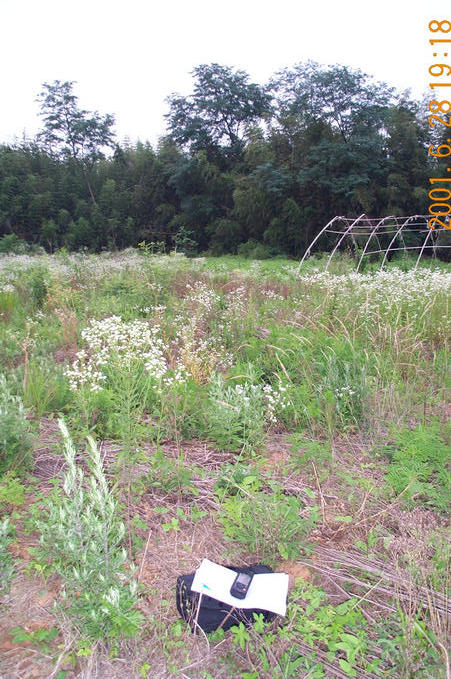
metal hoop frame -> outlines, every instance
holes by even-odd
[[[414,268],[416,270],[425,250],[432,249],[435,257],[437,248],[450,248],[451,245],[437,245],[437,234],[448,229],[443,227],[433,230],[429,228],[428,223],[431,215],[412,215],[408,217],[393,216],[393,215],[380,218],[372,218],[362,214],[356,218],[351,218],[343,216],[336,216],[328,222],[314,238],[300,261],[297,271],[299,273],[304,262],[310,255],[314,246],[323,235],[329,233],[339,237],[328,258],[325,270],[327,271],[332,260],[338,249],[347,238],[351,238],[352,244],[356,245],[356,236],[366,237],[366,241],[356,268],[358,272],[365,256],[372,254],[383,254],[381,269],[385,267],[387,258],[391,252],[402,250],[406,252],[416,249],[419,253]],[[416,246],[406,246],[404,235],[404,229],[413,222],[412,232],[425,235],[423,242]],[[384,235],[392,237],[387,247],[383,248],[379,237]],[[373,238],[377,239],[378,249],[369,249]],[[396,247],[397,239],[401,241],[403,247]],[[432,244],[427,244],[431,238]]]

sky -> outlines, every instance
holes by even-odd
[[[414,96],[420,97],[432,81],[427,69],[434,63],[451,63],[451,45],[448,60],[440,54],[447,48],[440,47],[438,60],[433,57],[428,24],[433,19],[451,19],[450,0],[316,0],[222,0],[0,0],[1,39],[0,44],[0,142],[10,142],[25,135],[31,139],[40,128],[39,107],[35,100],[42,84],[56,79],[77,81],[74,90],[83,109],[115,114],[118,139],[149,141],[154,145],[165,130],[166,97],[171,93],[189,94],[192,86],[191,70],[199,64],[215,62],[245,70],[254,82],[265,83],[275,71],[311,59],[323,64],[339,64],[357,68],[400,90],[411,89]]]

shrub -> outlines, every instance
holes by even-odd
[[[238,255],[246,258],[262,260],[270,258],[276,254],[279,254],[279,251],[275,251],[274,249],[263,243],[258,242],[254,239],[250,239],[245,243],[240,244],[237,249]]]
[[[8,592],[10,582],[14,573],[14,565],[12,556],[8,548],[12,540],[13,530],[7,518],[0,522],[0,593],[4,594]]]
[[[126,552],[121,543],[125,533],[125,527],[119,516],[117,501],[109,488],[103,471],[100,453],[93,439],[89,436],[88,463],[91,474],[86,481],[82,470],[75,462],[75,450],[64,422],[60,419],[59,424],[64,444],[64,455],[67,465],[62,491],[57,492],[46,502],[44,517],[35,520],[35,528],[40,532],[40,546],[35,552],[41,568],[56,572],[62,580],[66,611],[83,636],[92,640],[137,635],[143,617],[135,608],[137,597],[137,584],[125,570]]]
[[[214,375],[211,380],[209,393],[210,401],[207,411],[207,432],[211,440],[217,443],[220,447],[231,450],[240,450],[245,453],[254,451],[263,445],[265,438],[265,428],[268,424],[277,422],[277,411],[285,406],[285,401],[282,390],[275,389],[270,385],[255,384],[248,382],[231,386],[226,385],[221,375]]]
[[[28,245],[26,241],[20,238],[14,233],[5,235],[0,239],[0,254],[23,254],[27,251]]]
[[[303,508],[301,500],[294,496],[285,496],[279,489],[270,495],[263,492],[241,492],[225,498],[218,519],[222,526],[227,538],[245,547],[246,551],[271,564],[277,561],[281,557],[285,559],[295,559],[311,550],[306,538],[318,519],[318,507]]]
[[[175,247],[185,254],[188,255],[194,255],[198,250],[198,244],[194,237],[195,233],[188,228],[182,223],[181,223],[176,234],[174,235],[173,240]],[[179,216],[175,216],[171,222],[172,227],[177,221]]]
[[[12,469],[19,470],[27,465],[31,459],[31,438],[29,432],[29,426],[25,416],[25,410],[21,399],[11,393],[4,375],[0,375],[0,474]]]
[[[242,226],[236,221],[228,219],[218,219],[212,226],[212,237],[209,246],[211,253],[216,256],[225,254],[229,252],[236,252],[237,246],[242,241],[243,231]]]

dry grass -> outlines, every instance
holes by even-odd
[[[364,469],[367,487],[355,486],[347,499],[343,499],[343,471],[362,477],[361,465],[368,459],[368,442],[359,434],[335,440],[336,462],[330,475],[318,486],[310,468],[293,467],[291,448],[283,433],[269,437],[266,454],[254,463],[260,466],[263,482],[275,481],[283,486],[284,492],[308,498],[313,492],[324,501],[324,521],[312,535],[315,550],[311,559],[280,563],[279,570],[290,573],[292,586],[296,577],[311,579],[327,591],[331,601],[340,602],[352,594],[360,596],[362,608],[370,619],[395,610],[393,600],[407,608],[420,607],[433,622],[440,644],[448,632],[446,616],[451,611],[445,594],[433,591],[427,583],[428,552],[424,550],[425,537],[444,523],[434,512],[422,508],[407,513],[396,504],[388,504],[369,488],[381,485],[381,470],[376,468]],[[146,620],[140,639],[122,643],[118,657],[109,657],[107,648],[98,643],[87,658],[76,658],[76,665],[66,675],[66,679],[138,678],[143,667],[150,666],[147,676],[164,679],[174,676],[191,679],[200,679],[202,670],[217,679],[239,679],[241,673],[230,666],[230,658],[235,658],[236,667],[246,669],[246,656],[233,644],[229,635],[216,645],[203,636],[194,636],[187,630],[176,640],[168,632],[178,619],[175,603],[175,583],[178,576],[195,570],[205,556],[219,563],[249,564],[255,561],[251,555],[232,550],[214,518],[218,506],[212,489],[224,463],[235,459],[232,454],[226,455],[197,440],[183,445],[184,464],[194,471],[192,481],[199,494],[195,497],[174,491],[168,492],[150,488],[132,502],[131,515],[139,516],[145,527],[134,531],[143,545],[135,555],[142,592],[139,606]],[[24,575],[29,557],[26,548],[34,538],[21,533],[14,550],[21,565],[0,619],[1,679],[55,678],[56,674],[52,658],[60,658],[57,667],[67,669],[64,659],[73,650],[76,638],[68,620],[51,608],[58,595],[58,581],[44,582],[38,577]],[[55,420],[42,419],[40,443],[36,448],[34,475],[39,481],[37,490],[47,491],[53,478],[62,478],[64,471],[60,458],[51,451],[59,439]],[[51,653],[42,653],[34,644],[13,645],[8,630],[19,625],[28,631],[57,625],[60,632]],[[374,525],[381,525],[394,538],[386,560],[364,555],[353,547],[357,539],[364,540]],[[179,530],[163,531],[160,508],[167,508],[171,517],[179,507],[186,513],[187,521],[181,521]],[[414,554],[424,582],[414,582],[410,570],[403,564],[406,554]],[[104,441],[103,450],[106,469],[114,464],[118,450],[117,444]],[[346,675],[329,663],[321,650],[317,650],[332,678],[344,679]],[[163,447],[166,455],[176,463],[179,452],[178,444],[167,442]],[[193,502],[207,515],[196,522],[189,519]],[[334,518],[350,513],[352,521],[343,525]],[[276,655],[284,650],[281,646],[271,650]],[[150,445],[147,450],[149,457],[155,450]],[[143,464],[137,472],[141,473],[148,468]]]
[[[150,479],[156,447],[149,442],[142,444],[144,458],[125,472],[116,470],[121,445],[114,441],[102,441],[101,450],[107,477],[122,485],[132,553],[142,591],[138,605],[146,619],[138,639],[121,642],[113,658],[110,647],[95,643],[86,657],[73,655],[74,667],[66,660],[77,649],[77,632],[63,613],[52,608],[60,593],[59,581],[29,574],[31,558],[28,549],[38,538],[25,532],[23,519],[15,521],[17,540],[11,547],[18,571],[0,611],[0,679],[56,679],[61,668],[68,671],[64,679],[137,679],[143,676],[156,679],[179,677],[183,679],[238,679],[257,661],[233,644],[230,633],[218,643],[184,629],[178,637],[171,630],[179,619],[175,604],[175,584],[178,576],[195,570],[205,556],[221,564],[249,565],[257,557],[229,544],[215,518],[219,505],[213,488],[225,464],[237,461],[235,454],[220,452],[200,439],[181,443],[174,421],[174,439],[159,443],[167,460],[188,470],[196,495],[187,488],[142,487],[131,495],[125,490],[126,483]],[[321,520],[310,536],[314,549],[310,560],[280,561],[277,569],[290,574],[290,587],[298,576],[323,588],[333,604],[352,597],[370,624],[401,609],[412,622],[419,611],[435,638],[429,641],[448,664],[446,646],[450,608],[447,595],[431,584],[433,536],[445,533],[446,520],[429,508],[404,509],[401,495],[389,502],[384,491],[384,463],[375,456],[390,441],[386,423],[416,426],[419,420],[437,416],[444,421],[447,412],[442,400],[418,403],[417,392],[423,383],[425,394],[441,385],[430,385],[431,374],[415,365],[419,354],[432,364],[435,350],[419,331],[416,335],[409,325],[392,327],[382,319],[368,332],[367,359],[377,359],[366,429],[330,438],[335,463],[326,469],[296,461],[284,431],[274,428],[268,438],[264,454],[249,461],[260,476],[264,490],[276,483],[286,493],[321,508]],[[303,334],[306,329],[343,341],[354,352],[365,329],[363,320],[352,306],[341,316],[334,309],[334,293],[327,292],[321,297],[310,296],[313,286],[301,281],[256,280],[237,271],[211,276],[208,272],[180,271],[172,279],[170,293],[185,301],[187,312],[196,312],[195,302],[186,300],[188,287],[200,282],[222,294],[231,295],[241,287],[246,313],[269,300],[268,290],[286,300],[297,298],[301,303],[293,308],[276,302],[262,322],[266,327],[275,321],[296,340],[300,351],[315,341]],[[50,492],[55,479],[63,479],[65,468],[59,450],[60,442],[57,419],[41,418],[34,454],[35,491],[27,501]],[[75,280],[69,292],[55,287],[48,305],[61,320],[61,341],[54,354],[56,362],[70,361],[77,349],[78,322],[71,303],[82,287]],[[48,652],[29,642],[14,645],[9,630],[20,625],[27,631],[55,625],[61,631]],[[272,679],[278,666],[278,659],[290,642],[279,637],[268,651],[272,673],[261,672],[259,679]],[[384,355],[390,352],[403,381],[403,391],[388,382]],[[273,352],[278,362],[276,369],[290,381],[286,365],[289,357],[283,346],[264,346],[264,351]],[[326,669],[326,676],[347,679],[347,675],[328,659],[324,648],[314,648]],[[164,530],[163,524],[179,511],[179,529]],[[257,326],[251,333],[265,340],[272,330]],[[210,315],[204,314],[199,332],[206,335]],[[193,521],[192,507],[207,514]],[[310,365],[302,365],[307,383],[314,386],[308,378]],[[299,650],[308,654],[312,649],[301,642]],[[234,322],[254,321],[244,314]],[[367,552],[355,546],[358,542],[369,545]],[[79,451],[76,462],[83,464],[83,454]],[[138,527],[130,524],[138,517]]]

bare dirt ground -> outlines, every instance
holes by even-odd
[[[60,589],[58,578],[52,577],[46,581],[34,572],[29,548],[36,544],[37,536],[27,532],[23,518],[16,521],[16,539],[10,549],[16,560],[17,573],[9,593],[0,604],[0,678],[5,679],[108,679],[141,677],[200,679],[206,677],[234,679],[242,675],[228,662],[233,650],[230,636],[215,644],[184,629],[177,640],[167,632],[179,618],[175,604],[175,584],[178,576],[196,569],[204,557],[223,564],[250,564],[258,561],[258,554],[246,554],[226,540],[214,516],[218,507],[213,486],[223,465],[236,459],[234,455],[219,452],[204,442],[183,443],[183,465],[190,470],[196,496],[181,489],[144,488],[126,509],[127,517],[140,517],[139,527],[133,529],[135,543],[132,549],[142,593],[139,606],[146,620],[141,638],[122,644],[118,657],[109,657],[107,649],[98,644],[84,658],[73,653],[74,632],[62,614],[55,609]],[[417,555],[419,568],[428,566],[427,537],[444,521],[434,511],[418,508],[408,512],[396,502],[389,504],[380,492],[384,468],[371,462],[368,442],[357,434],[334,442],[335,465],[326,479],[309,464],[303,468],[293,463],[293,452],[284,432],[269,436],[265,453],[253,463],[259,468],[263,480],[273,480],[281,484],[285,493],[312,499],[321,507],[321,521],[310,537],[314,547],[312,557],[295,562],[281,561],[276,569],[290,574],[290,587],[298,577],[321,585],[335,603],[348,598],[345,586],[350,584],[349,572],[352,567],[371,568],[388,573],[384,589],[380,587],[378,606],[393,593],[394,586],[409,597],[409,585],[395,569],[405,553]],[[59,438],[56,420],[42,418],[39,443],[35,448],[32,474],[36,481],[34,493],[27,500],[31,503],[38,493],[47,494],[55,478],[62,478],[64,471],[62,457],[57,453]],[[365,542],[376,525],[391,538],[386,549],[387,560],[380,563],[370,555],[359,555],[354,546],[357,540]],[[28,633],[58,627],[59,635],[46,646],[30,641],[14,642],[11,630],[20,626]],[[105,442],[102,446],[106,471],[110,468],[117,454],[117,443]],[[181,519],[178,530],[165,530],[162,524],[176,514],[177,508],[183,510],[186,520]],[[168,442],[163,445],[164,454],[176,464],[180,464],[180,451],[176,444]],[[190,510],[194,502],[204,515],[192,521]],[[135,471],[138,478],[151,467],[143,462]],[[338,560],[342,567],[339,571],[332,565]],[[149,460],[154,448],[148,445]],[[444,598],[437,604],[447,607]],[[351,478],[365,480],[352,483]]]

